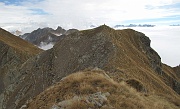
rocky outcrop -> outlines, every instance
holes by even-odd
[[[173,89],[177,91],[175,92],[178,92],[180,95],[180,80],[178,81],[179,80],[174,80],[173,78]],[[177,66],[173,68],[173,69],[175,73],[175,76],[178,78],[180,78],[180,65]]]
[[[180,77],[180,65],[177,66],[173,68],[173,69],[179,79]]]
[[[130,29],[122,30],[115,30],[105,25],[98,27],[98,28],[87,30],[71,33],[56,43],[52,49],[43,52],[35,57],[30,59],[20,68],[19,73],[23,74],[17,77],[19,80],[15,86],[14,82],[14,90],[2,94],[3,98],[2,97],[4,107],[8,109],[15,108],[19,108],[24,105],[27,100],[36,96],[42,92],[47,88],[58,82],[63,78],[73,73],[89,68],[97,68],[106,71],[109,76],[113,79],[118,82],[129,80],[136,80],[139,87],[135,87],[134,84],[129,84],[141,92],[142,91],[151,93],[167,95],[171,95],[172,98],[177,100],[177,93],[173,90],[172,85],[168,84],[170,81],[165,74],[170,75],[172,68],[162,68],[162,65],[160,57],[150,46],[150,42],[149,38],[142,33]],[[173,80],[178,82],[179,78],[174,77],[176,76],[171,76]],[[128,82],[131,83],[131,81]]]
[[[91,105],[95,108],[100,108],[104,106],[104,107],[109,108],[111,107],[106,105],[107,101],[107,97],[110,96],[110,93],[106,92],[108,93],[104,93],[98,92],[97,93],[86,95],[88,96],[75,96],[71,99],[62,101],[56,104],[55,104],[50,108],[53,109],[68,109],[68,108],[73,106],[75,102],[82,102],[88,105]]]

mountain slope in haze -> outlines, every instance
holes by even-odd
[[[30,43],[29,43],[18,37],[13,35],[10,33],[0,28],[0,63],[0,93],[2,93],[5,89],[6,88],[11,84],[16,80],[14,80],[18,74],[19,73],[15,73],[22,64],[30,58],[41,52],[42,50],[36,47]]]
[[[55,30],[51,28],[46,28],[34,30],[34,31],[30,33],[26,33],[26,34],[19,36],[29,42],[31,42],[31,43],[40,47],[45,46],[49,44],[50,44],[54,45],[55,43],[56,42],[63,38],[64,36],[74,32],[76,32],[79,30],[73,29],[66,30],[60,27],[59,27]]]
[[[53,48],[46,51],[30,59],[19,69],[19,73],[24,75],[18,75],[19,80],[14,86],[12,90],[7,91],[6,93],[1,94],[1,101],[0,106],[7,109],[14,109],[22,107],[29,107],[23,104],[33,104],[34,99],[36,104],[42,101],[40,100],[48,100],[46,97],[52,98],[49,94],[45,93],[48,89],[47,88],[54,85],[56,82],[63,81],[62,77],[63,78],[73,73],[76,75],[75,71],[76,72],[83,71],[86,69],[92,69],[97,68],[103,70],[111,79],[117,83],[125,82],[130,85],[130,87],[137,89],[141,93],[143,93],[154,96],[159,97],[167,102],[174,107],[178,108],[180,105],[178,101],[180,100],[179,92],[179,88],[180,84],[178,74],[179,74],[178,70],[174,72],[173,68],[161,63],[161,59],[157,52],[153,50],[150,46],[150,39],[144,34],[131,29],[119,30],[115,30],[105,25],[103,25],[94,29],[93,29],[76,32],[68,35],[61,40],[57,42]],[[61,93],[61,92],[56,91],[51,95],[58,93],[66,95],[72,95],[66,98],[58,98],[58,102],[62,102],[67,99],[72,99],[70,98],[79,94],[75,92],[70,93],[65,91]],[[95,85],[100,85],[101,81],[97,80]],[[101,86],[108,89],[110,86],[105,87],[108,84],[104,84]],[[71,80],[72,83],[79,84],[79,82]],[[85,94],[92,94],[97,91],[91,92],[91,91]],[[66,84],[59,82],[64,85],[62,87],[66,88]],[[45,95],[39,99],[38,99],[41,95]],[[83,81],[87,82],[88,78]],[[108,92],[112,94],[116,92]],[[143,100],[147,98],[142,97]],[[47,90],[43,92],[46,88]],[[104,89],[99,91],[106,90]],[[152,100],[148,101],[151,102]]]

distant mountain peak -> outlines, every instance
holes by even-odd
[[[96,28],[107,29],[113,29],[105,24],[104,24]]]
[[[59,30],[64,29],[60,26],[58,26],[56,30]]]
[[[114,31],[114,29],[104,24],[105,25],[102,25],[98,27],[94,28],[94,29],[98,31],[102,31],[107,32]]]
[[[59,26],[58,26],[56,30],[53,29],[48,27],[44,28],[40,29],[42,28],[38,28],[38,29],[33,31],[33,32],[27,34],[27,33],[23,35],[19,36],[22,38],[30,42],[39,47],[44,49],[45,50],[50,49],[57,41],[61,40],[64,36],[72,33],[78,31],[77,29],[72,29],[66,30]],[[48,46],[49,45],[50,45],[52,46]]]

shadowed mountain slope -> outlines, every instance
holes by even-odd
[[[174,105],[179,106],[179,104],[175,101],[179,101],[179,79],[177,75],[172,68],[168,66],[161,63],[160,56],[150,46],[150,39],[142,33],[136,31],[131,29],[119,30],[115,30],[105,25],[100,26],[100,27],[93,29],[81,31],[70,34],[55,44],[53,48],[42,53],[24,63],[19,71],[21,75],[18,77],[19,79],[14,88],[1,95],[3,102],[0,103],[7,109],[20,108],[26,101],[36,96],[50,86],[61,80],[64,77],[72,73],[78,72],[88,68],[98,68],[104,70],[108,76],[118,83],[125,81],[132,87],[143,93],[151,94],[164,97],[170,100],[166,102],[170,102]],[[141,88],[137,88],[139,83]],[[11,93],[8,95],[5,93]]]

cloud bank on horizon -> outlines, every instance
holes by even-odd
[[[59,25],[65,28],[73,28],[86,29],[90,25],[95,25],[106,24],[111,26],[117,24],[140,23],[148,23],[158,25],[180,24],[180,0],[122,0],[82,0],[75,0],[77,1],[71,0],[32,0],[0,0],[0,26],[14,26],[27,25],[27,28],[31,28],[32,25],[36,25],[40,27],[50,26],[50,27]]]

